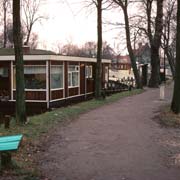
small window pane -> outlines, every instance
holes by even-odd
[[[86,66],[86,78],[92,78],[92,66]]]
[[[79,75],[78,77],[79,73],[77,72],[72,72],[72,86],[78,86],[78,79]]]
[[[51,89],[63,88],[63,66],[51,66]]]
[[[79,66],[75,65],[70,65],[68,68],[68,86],[71,87],[75,87],[79,86]]]

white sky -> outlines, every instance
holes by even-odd
[[[47,1],[41,8],[42,14],[48,15],[48,20],[44,20],[41,24],[37,23],[34,27],[33,31],[39,34],[40,47],[55,50],[55,45],[58,43],[65,44],[69,42],[80,45],[88,41],[96,41],[97,37],[96,18],[96,9],[90,10],[90,8],[85,8],[82,2],[84,0],[45,0]],[[119,30],[110,30],[112,27],[105,25],[103,29],[103,40],[111,44],[111,47],[118,46],[119,40],[115,40],[118,34]],[[123,17],[120,13],[109,11],[103,11],[103,20],[110,20],[111,18],[115,21],[123,21]],[[43,47],[42,44],[46,44]]]

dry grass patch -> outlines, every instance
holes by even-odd
[[[175,114],[171,111],[169,106],[165,106],[167,107],[163,107],[161,112],[159,116],[159,118],[160,124],[167,127],[180,128],[180,115]]]

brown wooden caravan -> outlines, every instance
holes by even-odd
[[[27,107],[28,114],[32,114],[42,112],[52,108],[59,107],[69,103],[84,100],[94,95],[94,76],[96,60],[95,58],[76,57],[68,56],[63,56],[57,55],[49,51],[37,50],[29,50],[24,56],[24,66],[25,88]],[[8,114],[13,114],[15,110],[16,92],[16,87],[15,78],[16,74],[15,69],[15,64],[14,49],[0,49],[0,112]],[[104,89],[108,81],[110,60],[103,59],[102,62],[102,85]]]

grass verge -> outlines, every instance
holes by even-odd
[[[136,90],[128,91],[119,93],[108,96],[103,100],[96,100],[94,99],[65,107],[56,109],[52,111],[42,114],[34,116],[28,118],[29,120],[28,124],[21,126],[16,126],[15,120],[11,120],[10,129],[7,130],[0,126],[0,136],[6,135],[23,134],[23,141],[21,147],[18,152],[14,154],[14,159],[18,165],[18,168],[8,173],[10,176],[14,175],[20,177],[17,179],[27,179],[28,177],[34,179],[40,175],[36,168],[36,164],[34,164],[34,154],[40,152],[40,142],[42,138],[48,137],[48,132],[55,127],[60,126],[65,122],[68,122],[77,117],[81,114],[93,109],[97,108],[106,104],[109,104],[118,100],[124,97],[135,95],[143,92],[143,90]]]
[[[164,106],[166,107],[163,107],[159,116],[158,115],[158,120],[159,122],[162,126],[176,128],[180,128],[180,115],[177,115],[175,114],[171,111],[169,106]]]

